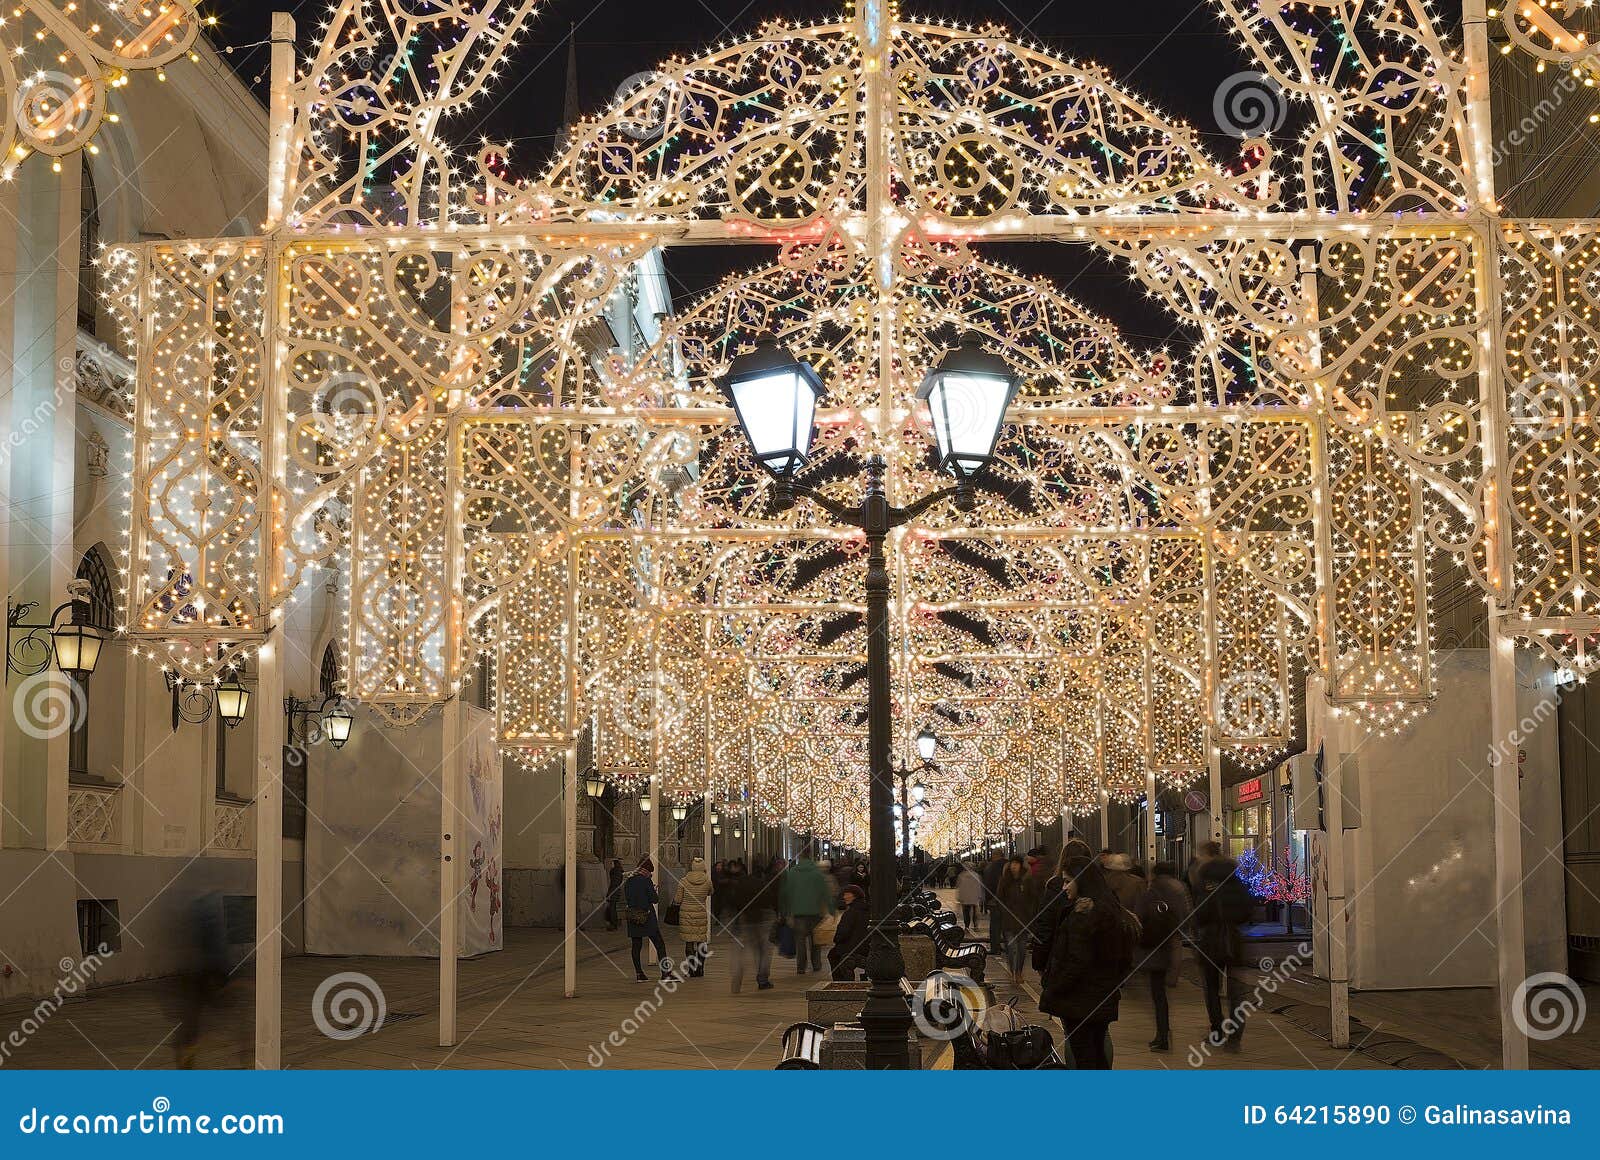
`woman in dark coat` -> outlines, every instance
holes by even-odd
[[[844,887],[841,897],[845,904],[838,921],[833,944],[827,954],[833,980],[853,980],[856,967],[864,967],[870,939],[871,923],[864,890],[860,885],[852,883]]]
[[[1077,1069],[1110,1069],[1109,1026],[1119,1015],[1120,989],[1131,969],[1133,942],[1126,913],[1097,863],[1074,857],[1061,881],[1068,903],[1056,928],[1046,968],[1042,974],[1040,1009],[1060,1018]]]
[[[654,944],[663,979],[671,975],[671,965],[668,959],[656,909],[660,897],[652,879],[653,865],[649,858],[644,858],[625,884],[623,892],[626,911],[627,929],[637,981],[648,981],[640,958],[644,941],[648,939]]]

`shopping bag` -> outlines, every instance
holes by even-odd
[[[813,933],[813,942],[820,947],[829,947],[833,945],[835,934],[838,924],[838,919],[836,915],[826,915],[820,919]]]

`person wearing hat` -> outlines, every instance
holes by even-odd
[[[856,968],[864,968],[871,931],[871,923],[864,886],[853,882],[844,887],[841,893],[842,910],[828,956],[832,979],[837,980],[854,980]]]
[[[631,941],[631,952],[638,982],[648,981],[641,960],[641,953],[644,941],[648,939],[654,944],[663,980],[671,975],[671,964],[667,957],[656,908],[659,897],[653,878],[653,863],[647,856],[639,864],[624,886],[624,898],[627,933]]]

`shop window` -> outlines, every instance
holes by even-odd
[[[81,953],[85,956],[119,951],[121,934],[117,900],[81,899],[76,902]]]

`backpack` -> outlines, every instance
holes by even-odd
[[[1181,926],[1181,920],[1176,908],[1168,901],[1157,896],[1152,892],[1147,892],[1140,902],[1138,917],[1142,930],[1140,944],[1145,950],[1158,949],[1167,943],[1171,937],[1178,933]]]
[[[1217,918],[1227,924],[1237,926],[1249,921],[1254,914],[1254,899],[1243,882],[1235,874],[1231,874],[1216,886],[1209,901]]]

